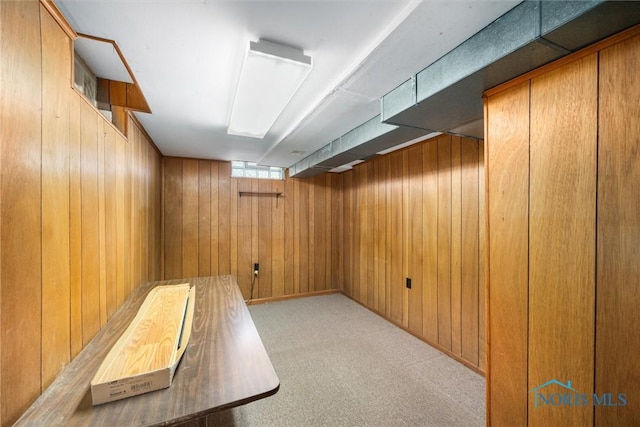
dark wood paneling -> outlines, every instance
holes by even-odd
[[[596,426],[640,425],[640,373],[638,369],[637,355],[640,350],[640,317],[637,312],[640,305],[640,267],[638,247],[640,231],[640,199],[637,194],[640,183],[640,97],[640,82],[635,71],[640,68],[640,35],[600,52],[599,100],[597,246],[596,346],[595,361],[596,365],[595,392],[600,396],[606,393],[613,393],[612,405],[622,404],[618,394],[624,393],[627,401],[625,406],[596,406]]]

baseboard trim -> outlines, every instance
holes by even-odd
[[[245,301],[247,305],[255,305],[267,303],[301,298],[317,296],[339,293],[343,293],[338,289],[330,289],[317,291],[294,294],[263,298],[249,300]]]
[[[368,310],[377,315],[420,340],[431,346],[477,373],[486,377],[486,372],[473,364],[436,343],[432,342],[410,330],[403,325],[391,319],[384,314],[363,304],[340,289],[325,290],[286,295],[249,300],[245,301],[247,305],[256,305],[280,301],[317,296],[340,293]]]
[[[403,325],[391,319],[382,313],[365,305],[349,295],[340,290],[342,294],[363,307],[398,327],[408,333],[422,341],[455,360],[484,377],[486,377],[485,371],[474,365],[470,362],[455,354],[443,347],[413,332]]]

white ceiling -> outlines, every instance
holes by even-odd
[[[287,167],[359,125],[379,114],[379,98],[477,32],[517,4],[520,0],[432,0],[414,1],[392,0],[292,0],[282,1],[260,0],[55,0],[57,5],[77,32],[114,40],[122,51],[153,113],[135,113],[164,155],[208,159],[252,161],[267,165]],[[249,43],[260,38],[298,47],[313,58],[314,69],[263,140],[229,135],[226,130],[244,52]]]

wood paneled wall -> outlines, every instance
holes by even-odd
[[[0,215],[0,377],[1,425],[11,425],[58,373],[88,342],[139,283],[160,278],[160,229],[161,169],[160,156],[141,129],[132,122],[128,141],[71,87],[72,41],[38,1],[0,2],[2,68],[0,84],[0,119],[1,125],[0,170],[2,181],[0,191],[1,208]]]
[[[640,86],[633,72],[640,64],[640,31],[637,27],[623,42],[592,48],[512,84],[490,92],[486,104],[489,246],[488,280],[490,349],[487,380],[489,419],[491,425],[634,425],[640,424],[640,378],[635,356],[640,350],[640,272],[638,258],[639,203],[636,190],[640,184],[640,106]],[[550,404],[535,405],[535,389],[551,380],[571,383],[572,392],[555,383],[540,392],[570,396]],[[584,405],[572,393],[584,395]]]
[[[337,244],[344,253],[341,257],[341,287],[347,295],[477,370],[484,371],[484,212],[482,208],[484,188],[484,155],[482,142],[474,139],[444,135],[356,166],[351,171],[343,173],[343,240]],[[406,288],[406,278],[411,278],[411,289]]]
[[[225,162],[165,157],[163,161],[164,168],[163,237],[163,270],[165,279],[230,274],[235,276],[245,298],[270,298],[338,288],[339,271],[333,266],[338,264],[339,252],[334,251],[334,242],[340,241],[340,227],[331,227],[333,217],[339,218],[342,203],[339,190],[333,190],[333,182],[341,178],[335,174],[326,174],[309,179],[288,179],[281,181],[241,178],[231,178],[230,162]],[[251,290],[254,263],[259,263],[259,275],[255,278],[253,292]],[[272,193],[282,193],[278,198]]]

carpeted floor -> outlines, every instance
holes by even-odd
[[[281,383],[279,391],[273,396],[209,416],[206,425],[258,426],[483,426],[485,422],[485,382],[483,377],[340,294],[333,294],[250,306],[250,312]]]

